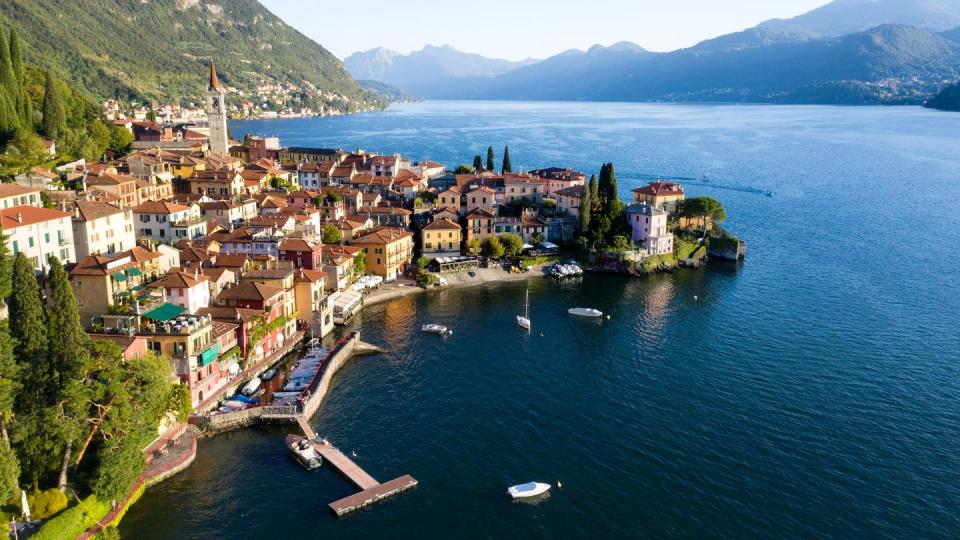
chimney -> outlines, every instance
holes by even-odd
[[[18,223],[22,223],[23,221],[23,216],[21,212],[18,212],[16,215],[16,220]]]

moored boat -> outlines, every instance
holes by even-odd
[[[262,382],[260,378],[256,377],[247,382],[244,386],[241,391],[244,395],[251,395],[255,393],[259,389]]]
[[[290,434],[284,439],[287,445],[294,457],[302,466],[308,470],[316,469],[322,465],[322,457],[305,437],[294,434]]]
[[[422,326],[422,332],[430,333],[447,336],[452,334],[452,331],[445,326],[437,324],[426,324]]]
[[[530,332],[532,323],[529,317],[529,288],[526,292],[525,306],[525,310],[524,315],[517,315],[516,319],[518,326]]]
[[[599,318],[603,316],[602,312],[598,310],[590,308],[581,308],[571,308],[567,311],[571,315],[593,318]]]
[[[549,484],[534,482],[528,482],[528,483],[512,486],[507,489],[508,493],[513,499],[535,497],[543,494],[551,489],[551,485]]]
[[[277,368],[270,368],[260,376],[262,381],[267,381],[271,380],[276,376],[278,372]]]

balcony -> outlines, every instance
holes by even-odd
[[[171,223],[174,228],[185,228],[201,224],[205,224],[206,222],[203,217],[196,217]]]

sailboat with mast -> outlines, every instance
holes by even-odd
[[[532,330],[531,329],[531,322],[529,316],[529,288],[526,292],[525,308],[524,315],[516,315],[517,324],[522,328],[528,331]]]

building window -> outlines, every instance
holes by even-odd
[[[29,237],[31,238],[28,238],[28,243],[29,247],[34,247],[34,241],[33,237]]]

